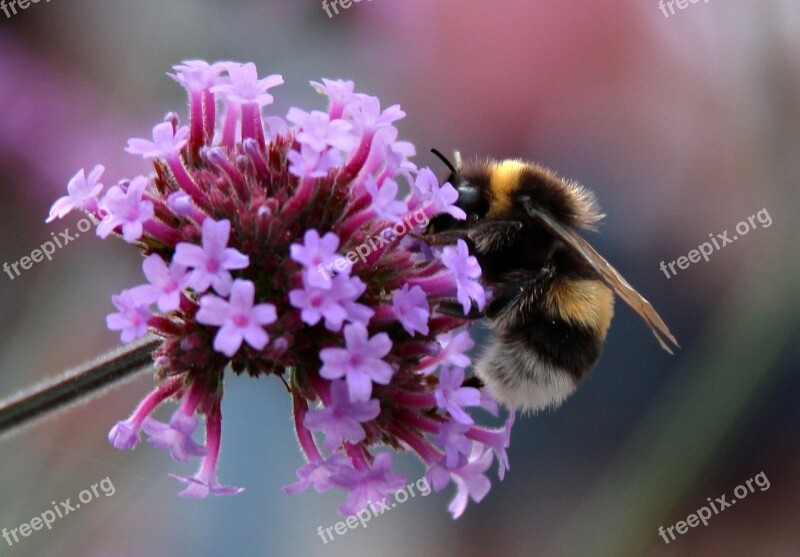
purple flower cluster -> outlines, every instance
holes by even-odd
[[[225,372],[279,376],[292,390],[295,429],[307,462],[297,470],[298,481],[284,489],[290,494],[311,487],[320,492],[338,487],[348,493],[339,511],[350,515],[403,487],[405,478],[392,471],[392,453],[379,447],[414,451],[422,460],[437,492],[453,481],[458,492],[449,509],[457,518],[470,500],[480,501],[491,487],[485,473],[496,457],[500,479],[508,467],[506,453],[514,414],[497,430],[477,425],[467,409],[480,407],[497,416],[498,407],[485,392],[464,384],[472,344],[465,319],[438,312],[441,301],[457,299],[467,312],[473,303],[482,308],[486,300],[477,263],[463,243],[434,252],[413,236],[423,230],[406,230],[407,238],[378,247],[362,265],[338,265],[334,276],[319,272],[370,237],[389,227],[408,226],[400,218],[412,211],[431,219],[444,212],[462,220],[466,215],[455,205],[458,195],[451,183],[440,184],[430,169],[418,169],[409,159],[415,147],[398,139],[394,123],[405,115],[398,105],[382,109],[378,98],[354,92],[353,82],[327,79],[311,85],[329,100],[327,111],[291,108],[285,118],[261,113],[274,99],[267,91],[284,82],[279,74],[260,78],[253,63],[186,61],[169,74],[189,95],[189,123],[183,127],[173,112],[153,128],[152,139],[131,138],[126,151],[152,161],[151,173],[120,181],[103,193],[100,164],[87,175],[82,170],[69,181],[68,194],[54,204],[49,221],[79,208],[98,219],[98,236],[117,235],[142,251],[145,282],[112,297],[116,312],[107,316],[107,325],[127,343],[150,332],[164,338],[154,355],[159,383],[128,418],[113,426],[108,439],[118,449],[133,449],[143,429],[151,445],[169,450],[174,460],[202,459],[196,475],[177,479],[187,486],[180,495],[195,498],[239,493],[241,488],[220,485],[217,479],[222,423],[221,404]],[[154,419],[151,412],[170,398],[181,403],[167,424]],[[199,416],[205,416],[205,444],[194,441]],[[410,194],[398,199],[399,181],[406,181]]]

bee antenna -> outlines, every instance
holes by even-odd
[[[454,165],[436,148],[431,148],[431,152],[441,160],[448,168],[454,175],[458,174],[458,171]]]

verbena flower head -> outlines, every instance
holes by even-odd
[[[298,481],[284,491],[344,489],[347,493],[339,512],[351,514],[405,486],[406,479],[392,470],[392,450],[416,452],[437,492],[453,481],[458,491],[450,511],[460,516],[469,499],[480,500],[490,488],[485,472],[496,455],[500,477],[508,467],[506,455],[513,413],[502,428],[491,429],[477,425],[467,410],[481,407],[497,415],[497,407],[485,391],[464,384],[472,342],[466,329],[468,320],[439,312],[440,302],[457,300],[465,310],[486,304],[478,265],[464,243],[434,251],[415,238],[435,216],[444,213],[463,220],[455,189],[412,163],[413,145],[399,140],[394,123],[405,115],[396,104],[383,110],[377,98],[355,92],[353,82],[327,79],[311,85],[328,98],[328,110],[291,108],[285,118],[262,113],[274,100],[268,91],[284,81],[278,74],[259,79],[255,64],[190,60],[174,67],[172,76],[189,94],[189,122],[183,127],[172,113],[153,127],[152,139],[132,138],[126,150],[153,163],[150,172],[112,185],[101,198],[100,164],[86,176],[81,170],[70,181],[68,195],[55,202],[49,220],[79,208],[98,219],[97,235],[120,237],[143,253],[143,283],[112,297],[116,310],[106,321],[128,343],[150,332],[164,339],[154,354],[159,384],[130,415],[110,430],[108,439],[118,450],[135,447],[143,430],[152,446],[168,449],[175,460],[201,459],[198,472],[190,478],[175,477],[186,486],[181,496],[236,495],[242,488],[221,485],[216,477],[221,445],[224,374],[279,377],[291,388],[297,437],[307,462],[297,470]],[[168,424],[152,418],[153,410],[172,398],[180,404]],[[205,421],[205,443],[196,442],[194,435],[201,415]]]

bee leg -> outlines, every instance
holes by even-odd
[[[521,221],[500,220],[483,220],[471,226],[469,230],[472,235],[489,234],[503,234],[519,230],[525,225]]]
[[[457,243],[458,240],[463,239],[469,239],[469,231],[465,229],[460,230],[448,230],[428,235],[419,236],[420,239],[432,246],[436,246],[451,245]]]
[[[465,316],[461,302],[454,299],[443,299],[438,304],[438,312],[444,315],[471,320],[477,320],[482,318],[485,316],[483,311],[478,309],[477,305],[473,303],[470,308],[470,310]]]
[[[522,222],[516,221],[495,221],[490,220],[486,221],[481,221],[472,225],[468,228],[447,230],[420,237],[430,245],[437,246],[454,244],[460,239],[470,240],[476,242],[482,238],[493,238],[498,236],[503,237],[518,230],[524,226]]]
[[[534,292],[538,289],[541,289],[543,284],[553,276],[554,270],[549,266],[545,266],[536,272],[528,274],[523,278],[502,284],[502,286],[495,286],[493,289],[494,296],[485,309],[485,318],[494,319],[510,304],[516,299],[528,292]]]
[[[479,377],[475,375],[471,375],[471,376],[465,379],[462,384],[463,387],[471,387],[479,389],[484,388],[485,384]]]
[[[451,298],[445,299],[438,303],[438,310],[440,314],[473,320],[477,320],[485,317],[491,319],[497,317],[503,310],[507,306],[517,298],[525,293],[541,287],[543,283],[551,278],[553,274],[553,268],[546,266],[535,272],[529,272],[516,280],[494,285],[492,289],[493,297],[482,311],[477,306],[473,301],[469,311],[465,316],[461,302]]]

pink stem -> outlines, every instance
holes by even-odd
[[[269,176],[269,169],[260,149],[257,141],[251,139],[243,141],[244,149],[255,167],[258,174],[264,176]]]
[[[380,325],[387,325],[396,321],[396,318],[393,306],[389,305],[382,305],[375,308],[375,313],[371,321],[371,324]]]
[[[207,157],[210,162],[218,167],[226,173],[231,180],[237,195],[241,201],[247,201],[249,198],[249,193],[245,178],[234,164],[230,160],[222,149],[214,147],[207,150]]]
[[[454,294],[456,287],[454,282],[452,273],[448,272],[439,273],[426,277],[414,277],[404,281],[411,287],[416,286],[420,286],[429,296],[442,297],[448,296]]]
[[[443,453],[421,435],[417,435],[402,427],[393,424],[388,428],[388,432],[404,442],[417,452],[424,462],[429,465],[438,461],[442,458]]]
[[[438,433],[440,429],[440,422],[424,417],[417,413],[402,408],[398,410],[398,418],[414,428],[431,433]]]
[[[368,470],[370,467],[369,461],[366,457],[364,448],[360,445],[354,445],[349,443],[345,443],[345,452],[350,458],[354,468],[360,471]]]
[[[337,177],[338,183],[349,183],[358,173],[365,163],[370,151],[374,135],[374,131],[366,131],[362,137],[359,145],[350,159],[342,169]]]
[[[363,211],[353,216],[346,222],[343,225],[340,232],[340,236],[343,244],[351,237],[351,235],[368,222],[375,217],[375,213],[371,208]]]
[[[192,416],[196,410],[202,398],[202,396],[205,392],[205,386],[197,381],[193,381],[186,396],[184,398],[181,407],[181,411],[188,416]]]
[[[223,130],[222,140],[222,144],[230,149],[234,147],[236,140],[236,133],[237,125],[241,112],[240,105],[231,101],[228,101]]]
[[[183,331],[180,325],[169,319],[161,316],[152,316],[147,321],[147,325],[163,333],[174,335],[180,335]]]
[[[182,386],[182,377],[174,377],[162,383],[143,399],[132,415],[130,419],[134,424],[137,429],[139,428],[146,417],[159,405],[165,400],[177,392]]]
[[[204,129],[204,144],[211,144],[213,138],[216,121],[216,112],[215,95],[208,89],[203,91],[202,101],[203,105]]]
[[[190,108],[190,132],[189,143],[194,153],[204,144],[205,134],[203,116],[203,91],[198,89],[194,89],[189,92]]]
[[[242,116],[241,136],[242,140],[250,138],[257,139],[256,128],[256,119],[258,115],[258,105],[255,103],[249,102],[251,103],[245,103],[241,105],[241,118]]]
[[[194,315],[198,308],[198,304],[193,301],[186,296],[184,292],[181,292],[180,299],[180,310],[190,315]]]
[[[282,212],[288,219],[296,215],[302,207],[306,206],[312,199],[314,192],[314,186],[316,182],[315,178],[303,177],[295,191],[284,207]]]
[[[345,104],[341,101],[335,102],[332,99],[330,103],[329,113],[329,117],[331,121],[342,118]]]
[[[297,389],[293,389],[293,406],[294,410],[293,414],[296,433],[300,444],[309,462],[321,462],[322,458],[311,433],[303,424],[303,420],[308,410],[307,402],[299,393]]]
[[[209,206],[209,200],[207,195],[195,183],[189,175],[178,154],[168,157],[167,162],[174,177],[180,188],[187,193],[201,209],[208,210]]]
[[[150,236],[163,243],[170,246],[174,246],[177,240],[177,234],[175,229],[156,219],[151,219],[143,223],[143,228]]]
[[[214,478],[216,471],[221,442],[221,423],[222,419],[219,398],[216,398],[206,413],[206,443],[207,451],[197,475],[198,477],[209,481]]]
[[[416,408],[433,408],[437,407],[437,403],[435,395],[428,393],[415,394],[404,391],[396,391],[391,394],[392,400],[403,406],[408,406]]]
[[[326,407],[330,404],[330,382],[316,375],[311,375],[309,378],[309,382],[317,395]]]

